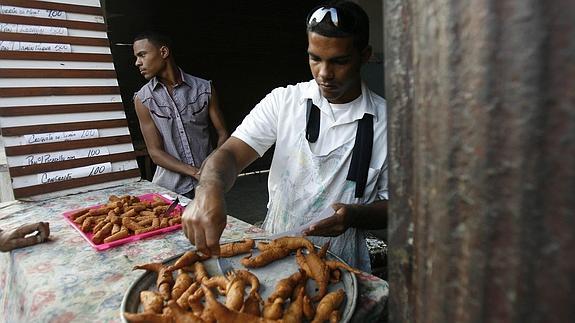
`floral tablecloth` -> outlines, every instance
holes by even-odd
[[[93,249],[61,215],[66,211],[100,204],[111,195],[158,193],[175,194],[146,181],[141,181],[116,187],[58,198],[40,202],[18,202],[0,206],[0,229],[13,229],[24,223],[46,221],[50,223],[51,238],[50,242],[0,254],[0,322],[121,322],[120,303],[130,284],[141,275],[142,271],[132,271],[133,265],[151,262],[160,262],[175,255],[183,253],[190,248],[190,244],[180,230],[131,243],[100,252]],[[377,321],[382,312],[388,297],[388,283],[374,276],[364,274],[358,276],[359,294],[353,321],[358,322]],[[230,216],[221,240],[241,239],[247,237],[265,237],[266,233],[258,228]],[[180,196],[180,201],[188,201],[185,197]]]

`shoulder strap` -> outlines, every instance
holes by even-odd
[[[306,139],[312,143],[316,142],[319,136],[320,124],[320,111],[318,107],[314,105],[312,99],[307,99],[306,123]]]
[[[352,154],[352,158],[348,174],[347,179],[356,182],[355,197],[359,198],[364,195],[367,179],[368,172],[372,154],[373,138],[373,115],[365,113],[361,120],[359,120]],[[306,138],[308,142],[315,143],[319,137],[320,123],[320,111],[318,107],[312,103],[312,99],[307,99],[306,124]]]
[[[355,198],[361,198],[364,194],[368,174],[369,166],[371,160],[373,143],[373,115],[369,114],[364,114],[363,118],[359,120],[356,134],[355,143],[353,149],[349,172],[348,171],[347,179],[356,182]]]

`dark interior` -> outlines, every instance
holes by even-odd
[[[238,126],[245,115],[273,88],[311,79],[307,59],[307,40],[305,32],[305,18],[308,11],[317,5],[320,1],[297,1],[288,3],[276,1],[156,1],[148,0],[132,1],[102,0],[114,62],[136,151],[145,149],[131,97],[146,82],[135,67],[131,43],[135,35],[144,30],[157,30],[167,34],[172,38],[177,63],[187,73],[206,79],[212,80],[220,99],[220,106],[230,133]],[[268,169],[271,161],[271,151],[245,171]],[[144,178],[153,173],[151,169],[143,169]],[[154,166],[141,165],[149,168]]]

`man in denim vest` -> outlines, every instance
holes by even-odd
[[[228,136],[221,111],[218,106],[218,100],[213,86],[210,81],[195,77],[184,72],[176,65],[169,39],[164,35],[154,32],[139,34],[134,40],[133,51],[136,58],[135,65],[148,81],[134,96],[135,108],[149,155],[157,167],[152,182],[190,198],[193,198],[199,175],[199,170],[203,162],[212,150],[209,132],[210,121],[217,133],[217,147],[221,146]]]

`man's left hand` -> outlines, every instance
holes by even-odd
[[[303,234],[307,236],[332,236],[330,237],[338,236],[344,233],[351,225],[353,217],[353,206],[351,205],[340,203],[336,203],[331,206],[334,210],[334,214],[331,216],[311,225],[308,229],[304,230]]]

